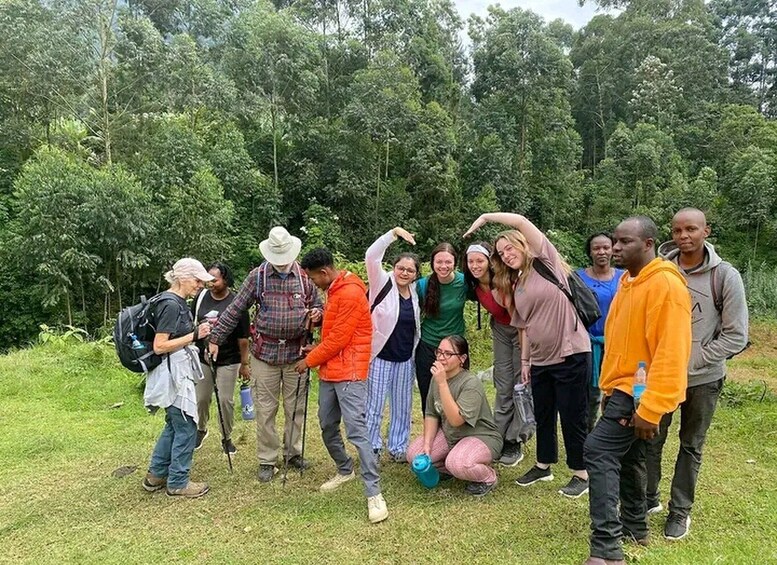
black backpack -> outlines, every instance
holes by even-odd
[[[118,357],[123,366],[133,372],[140,373],[147,373],[162,363],[165,356],[156,355],[153,350],[153,343],[156,332],[154,318],[155,314],[154,305],[167,300],[174,300],[174,298],[159,294],[148,300],[142,295],[140,303],[124,308],[119,314],[113,332],[113,339]]]
[[[588,288],[578,274],[575,272],[570,273],[567,279],[569,287],[569,291],[562,285],[555,275],[552,270],[539,259],[535,259],[533,265],[538,274],[548,281],[555,285],[568,299],[572,304],[580,320],[584,325],[586,329],[590,328],[595,322],[601,318],[601,314],[596,297],[592,290]]]
[[[379,292],[376,296],[374,302],[370,306],[370,313],[374,312],[377,307],[386,297],[390,291],[392,287],[392,280],[389,278],[386,283]],[[369,288],[366,292],[366,294],[369,302]]]

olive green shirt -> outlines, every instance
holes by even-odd
[[[472,373],[463,370],[455,376],[447,381],[452,396],[459,408],[459,412],[465,422],[460,426],[453,426],[446,419],[440,397],[439,388],[436,381],[432,379],[427,399],[425,416],[434,417],[440,420],[442,430],[448,444],[449,448],[453,448],[460,440],[469,437],[476,437],[485,443],[490,450],[493,457],[497,458],[501,453],[503,442],[495,424],[492,412],[481,381]]]

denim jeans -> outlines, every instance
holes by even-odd
[[[702,459],[702,451],[725,378],[710,383],[689,387],[686,393],[686,400],[679,405],[680,417],[680,428],[679,433],[680,445],[671,486],[671,496],[668,509],[683,516],[689,516],[695,497],[695,491]],[[661,478],[661,463],[663,449],[673,417],[673,412],[662,417],[659,434],[652,440],[648,442],[647,453],[647,499],[650,506],[657,506],[660,501],[659,485]]]
[[[608,399],[602,415],[585,442],[584,455],[589,478],[589,508],[591,523],[590,556],[611,560],[624,560],[621,537],[627,535],[639,539],[646,538],[648,531],[644,483],[646,442],[637,438],[632,427],[621,423],[630,421],[634,412],[633,397],[616,389]]]
[[[324,444],[337,467],[339,474],[347,475],[354,471],[354,461],[346,452],[340,429],[341,419],[344,424],[347,438],[356,447],[360,462],[360,469],[366,497],[371,497],[381,493],[377,458],[373,452],[367,429],[366,412],[367,381],[345,381],[341,382],[319,381],[319,409],[318,414]]]
[[[184,488],[188,483],[190,470],[196,441],[197,426],[191,416],[185,416],[179,408],[171,406],[166,409],[165,426],[154,448],[149,469],[152,475],[159,478],[167,478],[167,488],[172,489]]]

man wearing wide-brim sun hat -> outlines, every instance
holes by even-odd
[[[301,359],[308,321],[316,322],[321,319],[322,309],[321,300],[315,286],[297,262],[301,246],[300,239],[289,234],[285,227],[274,227],[259,247],[265,261],[249,273],[232,304],[225,310],[211,336],[209,349],[212,355],[218,355],[218,345],[224,341],[239,321],[240,315],[254,304],[258,305],[254,319],[255,338],[252,345],[251,376],[251,388],[256,412],[257,452],[259,462],[258,481],[270,482],[276,472],[280,445],[275,426],[275,418],[282,393],[285,419],[283,460],[294,468],[305,469],[309,463],[302,458],[302,426],[304,402],[296,399],[307,397],[306,379],[294,370],[295,363]]]

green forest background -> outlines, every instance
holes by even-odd
[[[257,246],[273,225],[283,224],[303,238],[306,248],[323,244],[354,263],[377,236],[398,224],[416,233],[422,255],[443,239],[459,245],[462,232],[481,212],[499,210],[523,212],[545,230],[573,264],[584,263],[584,237],[636,212],[652,216],[666,233],[671,214],[684,205],[705,209],[721,254],[744,271],[752,313],[777,315],[777,8],[768,0],[646,0],[597,2],[614,13],[598,15],[581,29],[519,9],[491,8],[488,17],[463,20],[450,0],[182,0],[0,0],[0,350],[22,344],[38,333],[38,323],[74,325],[95,332],[141,294],[160,289],[162,273],[181,256],[227,260],[241,276],[262,260]]]

